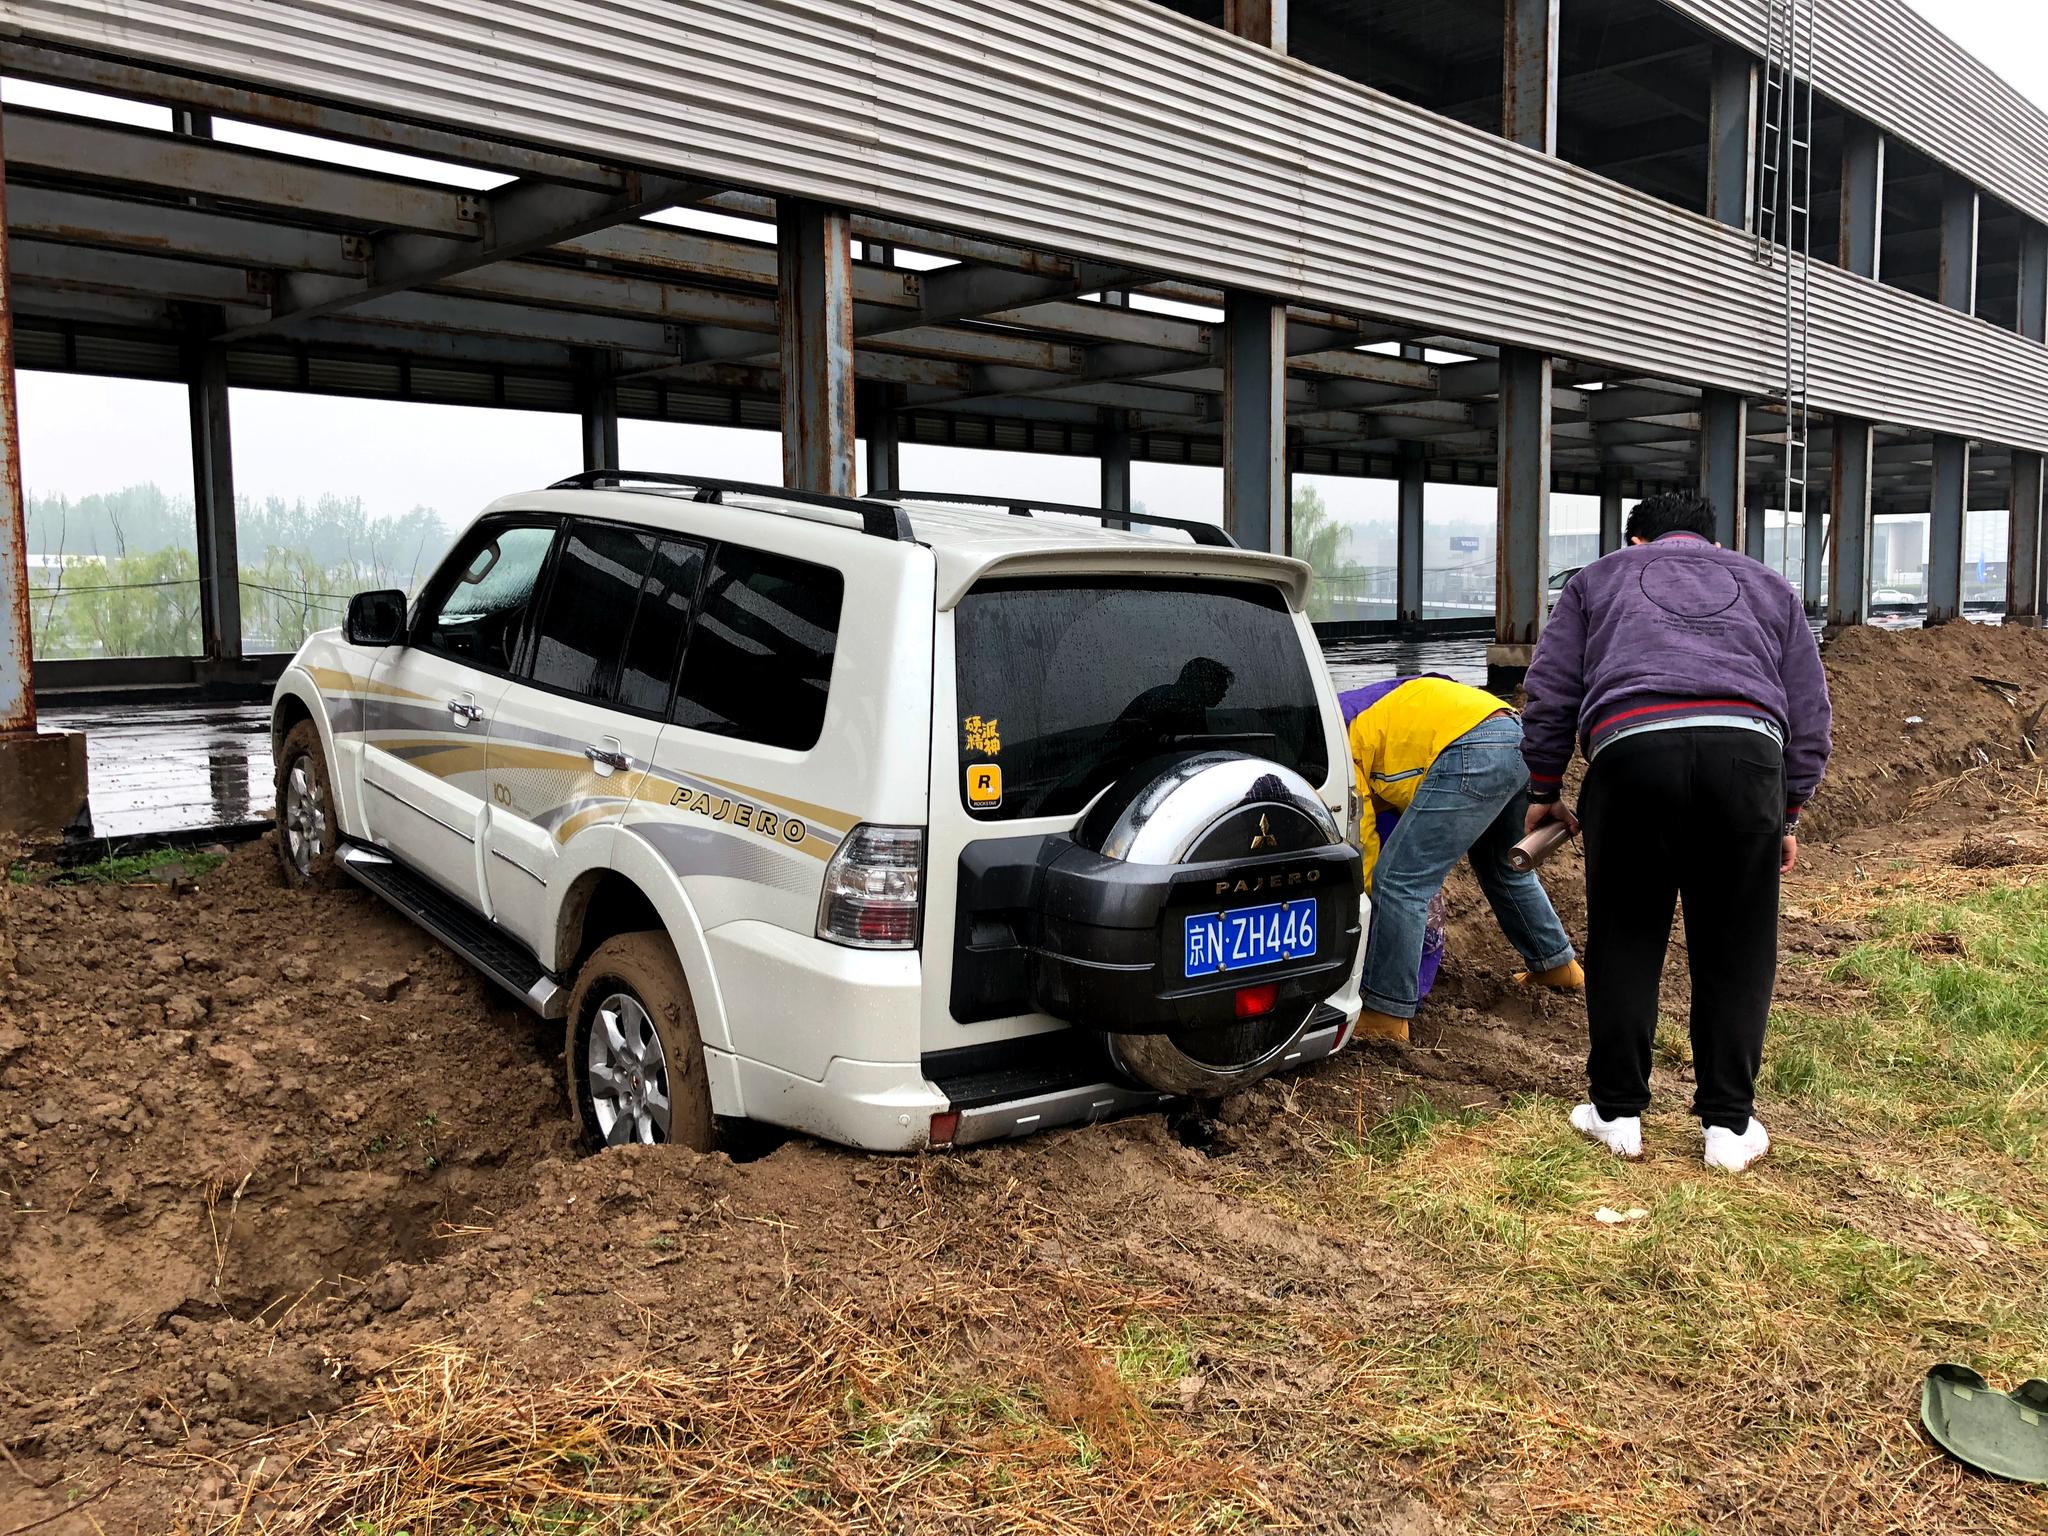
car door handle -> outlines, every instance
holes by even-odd
[[[624,752],[593,745],[585,747],[585,755],[599,771],[601,775],[608,775],[612,772],[628,770],[633,765],[630,756]]]
[[[447,709],[464,729],[469,724],[480,721],[484,718],[484,712],[482,708],[464,699],[452,699],[447,702]]]

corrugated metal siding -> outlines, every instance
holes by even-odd
[[[2048,223],[2048,115],[1902,0],[1815,0],[1813,75],[1822,93],[1967,176],[2035,218]],[[1770,0],[1664,0],[1664,4],[1761,55],[1766,44]]]
[[[1222,284],[1758,394],[1772,386],[1782,353],[1777,286],[1741,234],[1149,5],[1102,0],[747,0],[658,12],[623,0],[105,0],[0,0],[0,16],[31,35],[588,155],[666,168]],[[2048,450],[2048,350],[1901,293],[1822,270],[1815,285],[1813,400],[1820,407]]]

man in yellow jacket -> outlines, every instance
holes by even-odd
[[[1503,932],[1528,964],[1522,979],[1561,990],[1580,990],[1585,982],[1568,937],[1535,874],[1511,869],[1507,855],[1523,834],[1529,778],[1521,756],[1520,718],[1491,693],[1443,678],[1424,675],[1371,685],[1340,695],[1356,779],[1365,808],[1359,832],[1373,908],[1363,974],[1360,1034],[1404,1041],[1419,1001],[1419,975],[1429,906],[1459,858],[1468,856]]]

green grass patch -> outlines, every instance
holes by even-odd
[[[64,868],[17,863],[9,867],[8,878],[18,884],[78,885],[134,883],[152,879],[166,879],[174,866],[196,881],[222,864],[225,855],[181,848],[161,848],[131,855],[113,856]]]

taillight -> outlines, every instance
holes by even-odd
[[[1234,1014],[1239,1019],[1261,1018],[1271,1013],[1277,1005],[1279,988],[1276,982],[1263,985],[1241,988],[1236,991],[1234,997]]]
[[[1367,811],[1354,774],[1347,784],[1344,838],[1354,847],[1363,848],[1362,820]]]
[[[844,838],[826,867],[817,930],[818,937],[854,947],[883,949],[910,948],[916,945],[920,923],[924,830],[919,827],[862,825],[855,826]]]

